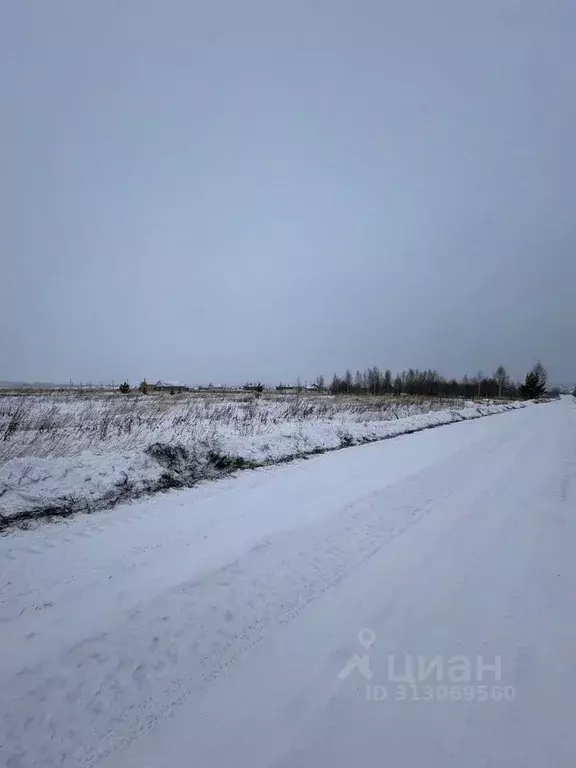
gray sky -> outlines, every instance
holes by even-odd
[[[291,0],[168,1],[152,0],[3,0],[0,11],[0,86],[3,106],[0,127],[0,379],[57,380],[179,379],[184,381],[291,380],[376,365],[383,368],[432,367],[447,374],[491,372],[500,361],[519,377],[540,357],[558,382],[576,379],[576,226],[574,193],[576,174],[576,3],[572,0]]]

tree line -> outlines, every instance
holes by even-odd
[[[485,375],[480,372],[474,377],[465,376],[460,379],[444,377],[434,370],[411,369],[394,374],[388,369],[382,371],[375,366],[364,371],[358,371],[354,374],[348,369],[342,377],[335,373],[330,384],[326,387],[324,377],[319,375],[315,383],[317,389],[328,389],[332,394],[413,395],[462,398],[503,398],[516,399],[520,397],[537,398],[545,394],[547,387],[547,374],[541,363],[537,363],[527,375],[525,382],[521,384],[512,380],[504,367],[500,365],[492,375]]]

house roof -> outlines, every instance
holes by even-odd
[[[155,386],[162,387],[169,387],[174,388],[180,387],[184,386],[180,383],[176,381],[162,380],[160,380],[156,382]]]

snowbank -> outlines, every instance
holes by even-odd
[[[31,517],[69,514],[111,507],[120,501],[163,489],[190,486],[201,480],[221,476],[240,468],[266,465],[352,445],[393,437],[451,423],[499,413],[524,406],[525,402],[487,405],[469,405],[463,408],[432,411],[387,421],[362,421],[333,420],[290,421],[276,425],[274,429],[255,435],[222,434],[193,443],[170,445],[157,442],[147,448],[121,451],[83,451],[77,456],[40,457],[31,456],[14,458],[0,466],[0,527]]]

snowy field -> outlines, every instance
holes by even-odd
[[[181,768],[186,765],[216,768],[344,768],[375,765],[483,768],[567,768],[576,764],[573,694],[576,686],[576,624],[573,607],[576,590],[576,404],[569,397],[556,402],[325,454],[312,460],[262,468],[172,494],[161,494],[134,502],[111,514],[77,517],[0,537],[0,765],[9,768]],[[462,658],[473,663],[472,677],[442,678],[438,667],[424,678],[406,678],[407,661],[421,656],[424,660]],[[390,680],[390,654],[402,680]],[[487,668],[477,672],[477,657]]]
[[[519,407],[519,403],[496,404],[442,399],[333,396],[305,393],[301,395],[202,395],[189,393],[172,396],[164,394],[144,395],[55,393],[42,395],[0,396],[0,526],[33,516],[54,514],[61,515],[107,507],[145,493],[169,488],[190,486],[202,479],[217,477],[238,468],[269,464],[361,443]]]

